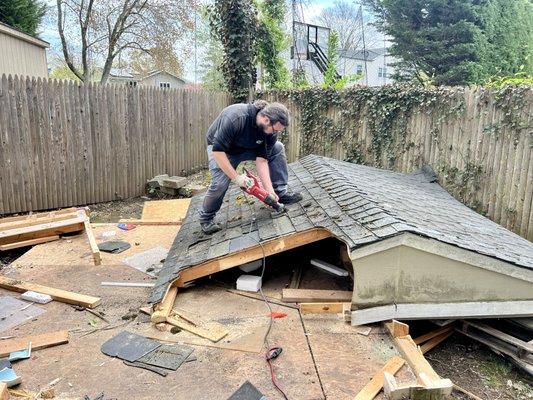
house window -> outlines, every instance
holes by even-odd
[[[127,85],[132,87],[136,87],[137,86],[137,82],[135,81],[131,81],[127,82]]]
[[[378,73],[378,77],[383,77],[384,75],[384,68],[380,67],[379,66]]]
[[[169,82],[160,82],[159,85],[159,87],[164,89],[172,87],[171,86]]]
[[[359,63],[356,67],[356,74],[361,74],[363,70],[363,66],[360,64]]]

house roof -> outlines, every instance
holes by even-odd
[[[387,48],[378,48],[374,49],[366,49],[365,51],[361,50],[344,50],[340,52],[340,56],[346,58],[365,61],[373,61],[379,56],[383,55],[387,53]]]
[[[184,83],[186,83],[187,82],[183,79],[173,74],[166,71],[159,70],[156,70],[149,72],[147,75],[143,76],[141,80],[143,80],[158,74],[166,74],[171,76],[183,82]]]
[[[237,200],[242,191],[237,188],[229,189],[217,218],[223,229],[212,235],[203,235],[197,219],[197,210],[204,198],[200,195],[193,198],[187,215],[165,261],[150,299],[153,304],[161,301],[169,284],[179,277],[181,270],[257,245],[258,241],[265,241],[318,227],[327,229],[336,237],[346,243],[351,250],[407,232],[417,234],[533,270],[533,243],[509,231],[472,210],[455,199],[437,183],[435,174],[427,168],[412,174],[404,174],[311,155],[289,165],[289,182],[293,190],[301,192],[304,198],[300,203],[289,205],[285,214],[275,215],[255,201],[253,205]]]
[[[27,42],[46,49],[50,47],[49,43],[45,41],[27,34],[11,26],[4,23],[0,22],[0,32]]]

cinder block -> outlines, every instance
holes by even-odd
[[[169,188],[179,189],[187,185],[187,178],[183,177],[175,176],[171,176],[173,177],[163,179],[162,186]]]
[[[168,174],[164,174],[162,175],[158,175],[148,180],[146,186],[148,189],[153,188],[157,189],[158,188],[162,186],[164,180],[169,178],[169,176]]]

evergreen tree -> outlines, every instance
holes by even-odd
[[[37,30],[46,10],[46,5],[38,0],[0,0],[0,21],[32,36],[36,36]]]
[[[378,19],[377,24],[381,30],[391,37],[393,42],[390,52],[402,61],[397,63],[397,78],[410,78],[414,76],[421,80],[429,77],[433,83],[440,84],[455,85],[485,82],[489,77],[510,75],[520,72],[530,76],[533,72],[533,6],[530,0],[414,0],[407,2],[400,0],[366,0]]]

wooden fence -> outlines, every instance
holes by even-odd
[[[321,106],[316,93],[312,90],[298,96],[290,92],[270,92],[263,95],[265,100],[284,102],[290,109],[292,123],[284,139],[290,161],[310,153],[382,167],[402,172],[411,172],[426,164],[432,166],[439,178],[439,183],[458,199],[477,211],[529,240],[533,240],[533,90],[529,87],[497,91],[480,88],[431,89],[426,93],[417,93],[419,100],[411,109],[406,105],[410,97],[404,93],[393,93],[393,89],[353,89],[343,92],[322,91],[329,106]],[[383,102],[386,92],[398,103],[396,109]],[[386,122],[385,115],[391,113],[395,116],[389,125],[380,123]],[[357,99],[364,105],[351,103],[345,99]],[[378,136],[384,134],[391,134],[390,138]],[[379,132],[380,127],[386,127],[385,132]],[[365,92],[357,95],[357,90]]]
[[[160,173],[175,175],[186,174],[206,166],[205,132],[220,110],[232,102],[228,94],[182,90],[167,90],[107,85],[80,85],[72,82],[15,78],[3,76],[0,82],[0,214],[88,204],[136,196],[143,193],[146,180]],[[533,96],[531,88],[514,92],[464,88],[431,90],[417,94],[417,102],[407,107],[409,95],[395,93],[397,106],[382,102],[393,89],[360,89],[339,92],[314,90],[302,93],[278,92],[263,94],[264,99],[284,102],[291,111],[292,121],[287,133],[283,137],[290,162],[311,153],[407,172],[428,164],[438,173],[440,183],[457,198],[502,225],[533,241]],[[382,115],[393,115],[386,125]],[[344,101],[346,97],[353,100],[348,107]]]
[[[158,174],[183,175],[205,166],[207,159],[205,148],[205,132],[220,110],[232,102],[227,94],[177,89],[135,88],[114,85],[78,84],[73,82],[12,77],[1,77],[0,88],[0,214],[82,205],[136,196],[144,193],[146,180]]]

